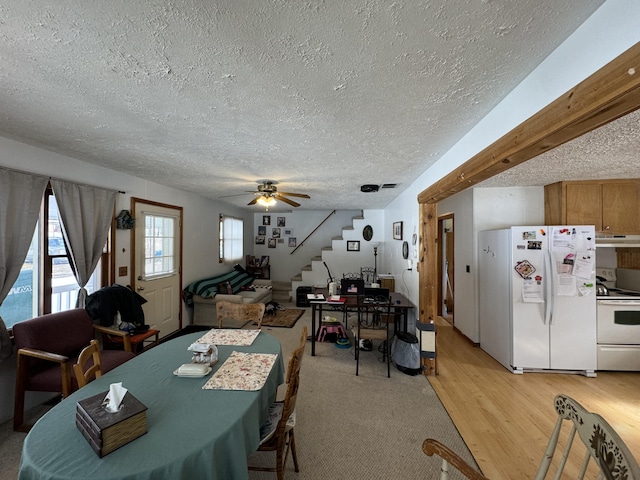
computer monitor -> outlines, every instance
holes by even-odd
[[[360,295],[364,294],[364,280],[358,279],[341,279],[341,295]]]

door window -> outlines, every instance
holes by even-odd
[[[177,267],[175,246],[176,244],[175,238],[177,230],[178,221],[177,217],[159,215],[146,212],[143,212],[144,224],[145,225],[144,252],[142,275],[143,279],[148,279],[177,274]]]

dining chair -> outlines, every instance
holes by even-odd
[[[218,328],[241,328],[252,322],[256,324],[258,329],[260,329],[264,317],[265,309],[265,303],[260,303],[252,304],[236,303],[225,301],[216,302],[216,314],[218,322]]]
[[[95,340],[91,340],[90,345],[84,348],[79,355],[77,361],[73,366],[73,370],[75,375],[78,388],[81,388],[94,379],[98,378],[102,375],[101,364],[102,366],[99,342]],[[92,364],[85,370],[84,369],[89,362],[92,358]]]
[[[308,330],[306,326],[302,329],[300,345],[291,353],[286,374],[287,389],[283,402],[275,402],[270,406],[269,419],[260,429],[261,440],[257,451],[276,453],[276,467],[250,466],[248,470],[276,472],[278,480],[284,480],[284,472],[290,450],[294,465],[295,472],[299,472],[299,467],[295,443],[294,430],[296,419],[295,411],[300,379],[300,370],[305,348]]]
[[[575,458],[572,454],[581,455],[582,459],[576,458],[580,467],[580,472],[570,474],[572,478],[583,479],[590,464],[595,466],[590,473],[598,473],[597,478],[635,480],[640,480],[640,467],[624,442],[608,422],[598,414],[589,412],[575,400],[563,394],[555,396],[554,406],[558,417],[534,480],[544,480],[549,472],[555,452],[561,453],[561,458],[554,465],[553,478],[561,478],[567,466],[567,460]],[[448,479],[449,464],[470,480],[486,480],[488,479],[450,449],[435,439],[428,438],[423,442],[422,449],[427,456],[437,455],[442,458],[441,480]],[[571,427],[570,432],[562,431],[565,420]],[[574,442],[577,435],[582,442]],[[577,444],[576,448],[572,449]]]

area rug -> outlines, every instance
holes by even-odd
[[[302,309],[287,309],[285,310],[277,310],[275,315],[265,315],[262,322],[262,326],[277,327],[281,327],[292,328],[303,314],[306,312]]]

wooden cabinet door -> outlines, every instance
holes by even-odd
[[[639,218],[638,183],[604,183],[602,186],[602,230],[606,232],[626,234],[633,233],[637,233],[640,231]]]
[[[601,206],[602,202],[601,187],[600,183],[573,184],[569,183],[566,186],[566,225],[595,225],[595,231],[602,230],[602,213]]]

